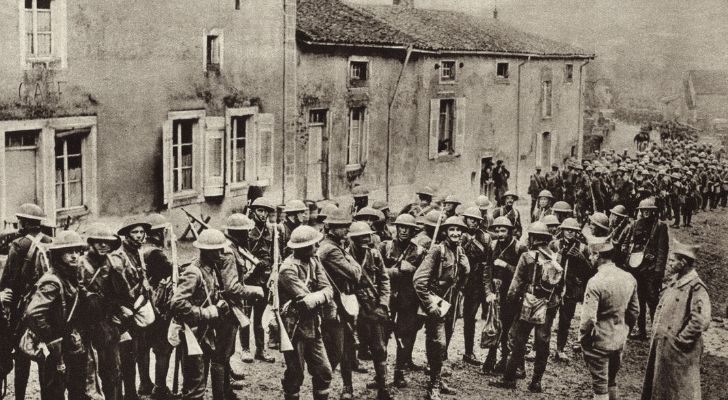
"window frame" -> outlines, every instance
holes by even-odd
[[[363,105],[357,105],[359,106],[349,107],[348,111],[346,153],[346,171],[353,171],[360,170],[366,163],[368,158],[369,138],[369,110],[367,106]],[[353,134],[353,120],[354,112],[363,110],[363,118],[359,119],[358,127],[359,129],[357,133],[358,139],[358,152],[356,160],[351,160],[351,141]]]
[[[553,80],[541,80],[541,113],[542,119],[551,119],[553,116]]]
[[[356,56],[350,56],[347,63],[348,68],[347,73],[347,79],[349,87],[364,87],[368,86],[371,78],[371,63],[368,57]],[[353,77],[353,67],[355,63],[364,63],[366,67],[365,72],[366,76],[365,79],[357,78]]]
[[[5,170],[5,137],[6,132],[29,130],[39,131],[36,143],[37,147],[37,167],[36,182],[39,206],[44,209],[47,216],[46,225],[55,226],[57,220],[68,215],[73,216],[85,215],[98,216],[97,147],[97,119],[94,115],[84,117],[68,117],[28,120],[16,120],[0,121],[0,134],[4,136],[0,142],[0,221],[6,221],[8,217],[13,215],[14,210],[7,210],[7,192]],[[82,206],[60,209],[56,207],[55,178],[55,143],[57,131],[79,130],[88,131],[82,139],[82,172],[83,202]]]
[[[196,203],[204,201],[204,184],[205,178],[204,174],[205,144],[204,126],[206,114],[205,110],[187,110],[183,111],[169,111],[167,117],[163,131],[163,170],[164,202],[171,208],[173,203],[176,206]],[[197,120],[193,124],[192,133],[193,137],[192,142],[193,147],[192,152],[193,159],[192,168],[192,189],[175,192],[173,187],[173,156],[171,153],[172,149],[173,137],[168,135],[173,135],[174,120]],[[165,162],[169,163],[165,168]]]
[[[428,158],[431,160],[446,161],[451,160],[462,155],[465,151],[466,147],[466,130],[467,117],[466,113],[467,109],[467,97],[463,97],[444,96],[430,99],[429,121],[428,144]],[[443,100],[451,100],[453,103],[453,126],[451,151],[445,152],[439,152],[440,122],[440,111],[441,105]]]
[[[212,28],[203,32],[202,39],[202,67],[204,72],[209,73],[220,73],[223,71],[224,59],[224,33],[223,29],[217,28]],[[208,38],[212,36],[216,37],[218,57],[218,63],[208,64],[209,53],[208,42]]]
[[[63,153],[59,156],[58,152],[55,152],[55,159],[57,162],[59,158],[63,158],[63,173],[64,179],[61,183],[63,186],[63,192],[62,205],[55,204],[57,211],[62,211],[74,209],[82,207],[85,201],[84,194],[85,189],[84,180],[83,163],[85,158],[84,154],[83,143],[86,137],[80,137],[81,143],[80,153],[78,155],[81,159],[81,177],[80,181],[82,190],[81,193],[81,205],[68,205],[69,199],[69,193],[70,183],[76,183],[69,179],[69,159],[71,156],[68,149],[68,142],[71,138],[56,138],[56,140],[62,140],[63,144]],[[56,179],[54,187],[59,187],[59,182]]]
[[[452,84],[457,82],[457,60],[453,59],[445,59],[440,61],[439,76],[439,80],[440,84]],[[445,77],[444,75],[445,67],[445,63],[452,63],[452,67],[451,69],[452,73],[452,77]]]
[[[573,83],[574,73],[574,64],[572,63],[565,63],[564,70],[564,82],[568,84],[569,84]]]
[[[445,156],[455,154],[455,147],[456,125],[457,112],[456,110],[457,100],[454,98],[440,98],[439,102],[437,142],[437,149],[438,156]],[[447,119],[444,124],[449,126],[449,144],[447,150],[440,150],[441,137],[443,133],[442,129],[443,125],[443,105],[450,104],[449,125]]]
[[[29,70],[33,68],[34,64],[43,64],[48,68],[59,69],[63,69],[67,68],[67,0],[50,0],[51,50],[49,55],[38,56],[27,53],[27,33],[28,29],[25,16],[25,0],[18,0],[18,13],[19,55],[20,67],[24,70]],[[37,50],[37,20],[34,16],[34,27],[31,28]],[[32,0],[34,6],[37,6],[37,0]]]
[[[259,111],[258,107],[243,107],[239,108],[227,108],[225,112],[225,121],[226,125],[225,129],[226,167],[226,185],[225,196],[235,196],[238,192],[247,187],[253,182],[256,175],[257,157],[257,141],[255,116]],[[246,118],[246,130],[245,167],[243,181],[233,182],[233,153],[232,149],[233,131],[233,118]]]
[[[495,79],[497,83],[506,83],[510,82],[511,71],[510,68],[510,62],[505,60],[496,60],[495,65]],[[507,65],[506,66],[506,76],[500,75],[498,71],[499,65],[503,64]]]

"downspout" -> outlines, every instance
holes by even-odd
[[[529,56],[526,61],[524,61],[518,65],[517,70],[518,74],[517,83],[517,95],[516,130],[516,156],[515,173],[516,177],[515,184],[515,189],[518,193],[519,172],[520,158],[520,143],[521,131],[520,127],[521,111],[521,69],[523,65],[530,61],[531,57]]]
[[[387,202],[389,202],[390,194],[390,169],[391,147],[391,141],[392,129],[391,125],[393,104],[395,100],[401,80],[413,50],[413,46],[409,45],[406,50],[406,56],[395,85],[393,93],[389,101],[388,106],[387,131],[385,167],[385,198]]]
[[[581,161],[583,154],[583,148],[584,136],[582,130],[583,117],[582,113],[583,101],[583,68],[592,60],[588,60],[580,66],[580,70],[579,95],[578,110],[577,123],[577,156],[579,161]]]

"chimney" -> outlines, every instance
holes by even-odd
[[[400,6],[408,8],[414,8],[414,4],[415,0],[393,0],[393,5],[396,6]]]

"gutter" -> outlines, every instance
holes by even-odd
[[[391,126],[392,118],[392,112],[393,106],[403,74],[411,56],[413,49],[413,45],[407,46],[405,59],[396,82],[394,88],[393,94],[389,100],[388,106],[387,130],[385,172],[385,198],[387,202],[389,202],[390,186],[390,169],[391,147],[391,142],[392,130]]]
[[[520,145],[521,131],[520,126],[521,112],[521,69],[526,63],[530,61],[531,57],[528,57],[528,59],[518,64],[517,69],[518,74],[517,83],[517,92],[516,115],[516,154],[515,173],[516,177],[515,182],[515,189],[518,193],[519,172],[520,158]]]
[[[583,75],[583,70],[586,65],[590,63],[591,60],[588,60],[580,66],[579,98],[578,106],[577,129],[577,156],[579,161],[581,161],[583,154],[584,136],[582,131],[583,125],[583,117],[582,112],[583,104],[583,84],[584,80]]]

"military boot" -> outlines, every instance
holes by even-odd
[[[448,385],[446,383],[444,380],[440,380],[439,387],[440,391],[442,394],[451,395],[457,395],[457,390],[454,389]]]
[[[431,377],[428,387],[426,399],[429,400],[441,400],[440,393],[440,377]]]
[[[353,400],[353,387],[351,386],[344,386],[340,397],[340,400]]]
[[[394,378],[393,385],[398,388],[405,388],[408,386],[408,382],[405,376],[405,374],[403,370],[395,370],[394,374]]]
[[[615,385],[614,387],[609,387],[608,390],[608,400],[619,400],[620,398],[618,389]]]
[[[226,379],[229,379],[229,374],[226,378],[225,366],[221,364],[217,363],[211,363],[210,368],[210,377],[212,389],[212,396],[213,400],[226,400],[226,392],[229,387],[229,382],[226,382]]]

